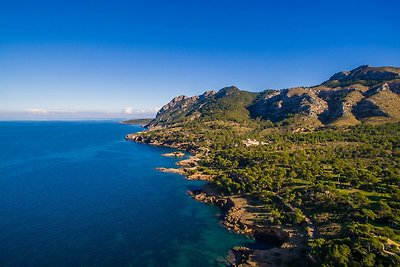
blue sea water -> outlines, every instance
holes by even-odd
[[[187,189],[201,187],[202,182],[188,181],[180,175],[155,171],[156,167],[173,167],[177,159],[160,156],[173,149],[149,146],[123,140],[126,134],[142,130],[137,126],[122,125],[115,122],[0,122],[0,266],[221,266],[229,248],[254,242],[246,238],[229,232],[218,224],[218,211],[215,207],[194,201],[186,193]]]

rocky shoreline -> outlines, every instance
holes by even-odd
[[[249,204],[247,199],[242,197],[236,196],[225,197],[215,193],[206,185],[203,189],[189,191],[188,194],[194,199],[206,203],[213,204],[219,207],[222,213],[220,218],[223,225],[229,230],[238,234],[242,234],[253,237],[257,242],[262,245],[261,248],[235,247],[230,250],[226,260],[230,266],[238,266],[242,267],[251,266],[282,266],[283,261],[297,257],[301,257],[306,239],[304,234],[299,229],[271,226],[259,225],[253,213],[248,210],[255,207]]]
[[[181,169],[177,168],[170,168],[158,167],[155,169],[161,172],[168,173],[175,173],[183,175],[186,173]]]
[[[223,196],[211,188],[208,183],[201,189],[188,191],[188,194],[197,201],[218,206],[221,211],[221,222],[227,229],[238,234],[242,234],[253,237],[258,243],[267,245],[269,249],[254,249],[246,247],[235,247],[230,250],[228,255],[225,261],[231,266],[280,266],[283,258],[289,259],[295,256],[300,256],[303,249],[305,241],[304,234],[298,229],[259,225],[253,212],[249,211],[253,206],[249,203],[248,199],[238,196]],[[158,146],[165,146],[186,151],[193,154],[189,158],[180,161],[176,163],[180,168],[168,168],[160,167],[156,169],[163,172],[175,173],[183,175],[190,180],[210,180],[212,177],[197,171],[198,161],[205,155],[199,152],[199,148],[192,144],[163,142],[146,138],[140,133],[126,135],[126,139],[137,142]],[[171,152],[168,156],[177,155],[174,153],[184,153],[182,152]]]
[[[185,156],[185,153],[178,151],[176,152],[174,152],[162,154],[162,156],[169,157],[175,157],[179,158]]]

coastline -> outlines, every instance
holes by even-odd
[[[266,226],[259,223],[259,217],[257,213],[257,203],[253,203],[251,197],[235,196],[224,196],[211,187],[210,183],[207,182],[201,189],[188,191],[188,195],[197,201],[214,205],[220,209],[221,213],[220,220],[223,226],[229,231],[254,238],[257,244],[255,248],[245,247],[235,247],[230,249],[226,258],[226,262],[231,266],[280,266],[283,258],[288,260],[303,256],[306,243],[308,239],[308,235],[298,227]],[[192,144],[168,142],[161,142],[157,140],[152,140],[146,139],[139,133],[129,134],[125,136],[126,140],[142,143],[155,146],[163,146],[185,151],[191,154],[188,159],[179,160],[176,164],[179,168],[168,168],[160,167],[156,168],[158,171],[174,173],[184,175],[187,180],[200,180],[211,181],[212,175],[205,174],[198,170],[199,163],[198,162],[206,156],[207,151]],[[181,152],[171,152],[166,156],[173,156]]]

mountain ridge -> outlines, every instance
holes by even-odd
[[[300,87],[251,93],[233,86],[191,97],[180,95],[163,107],[144,131],[127,135],[127,140],[185,150],[193,154],[191,158],[180,162],[180,169],[161,170],[184,174],[189,179],[206,180],[205,187],[188,192],[194,199],[221,207],[223,225],[234,232],[250,234],[259,242],[271,243],[279,241],[273,249],[232,249],[232,266],[245,264],[259,266],[276,262],[288,266],[398,266],[400,261],[399,201],[400,197],[399,183],[400,119],[399,93],[400,89],[399,68],[387,67],[373,67],[364,65],[351,71],[337,73],[319,85],[311,87]]]
[[[309,87],[298,87],[276,90],[267,90],[258,93],[245,91],[233,86],[225,87],[217,91],[207,91],[201,95],[189,97],[184,95],[178,96],[162,107],[153,120],[146,126],[151,127],[160,127],[196,120],[224,120],[238,122],[246,120],[263,120],[275,123],[283,123],[290,124],[295,121],[291,118],[298,118],[302,123],[304,127],[339,126],[355,125],[361,123],[376,123],[395,122],[400,120],[400,68],[394,67],[372,67],[368,65],[363,65],[350,71],[344,71],[334,74],[326,81],[317,86]]]

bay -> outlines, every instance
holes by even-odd
[[[188,189],[201,187],[202,182],[185,180],[183,176],[155,171],[155,167],[174,167],[177,159],[160,156],[173,150],[169,148],[155,147],[123,140],[126,134],[142,130],[139,126],[123,125],[116,122],[98,121],[54,122],[0,122],[0,266],[224,266],[224,259],[230,247],[254,243],[250,239],[229,232],[218,223],[218,211],[215,207],[194,201],[185,193]]]

